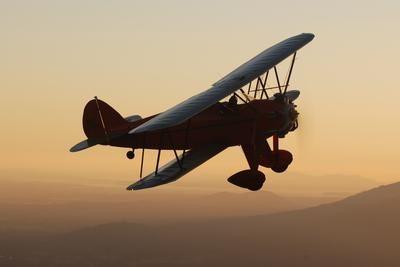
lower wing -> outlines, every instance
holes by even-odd
[[[160,168],[157,173],[153,172],[137,182],[127,187],[127,190],[138,190],[157,186],[175,181],[189,172],[202,164],[227,148],[227,146],[219,144],[209,144],[209,145],[197,148],[192,149],[185,153],[183,157],[183,153],[178,157],[179,161],[175,160],[171,161],[165,165]]]

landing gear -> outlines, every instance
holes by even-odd
[[[288,151],[279,149],[279,138],[276,134],[273,137],[273,149],[268,157],[269,159],[264,160],[265,165],[263,166],[270,167],[274,172],[279,173],[281,173],[285,171],[287,171],[286,170],[293,160],[293,158],[292,154]]]
[[[257,155],[257,147],[252,144],[243,144],[242,149],[245,155],[250,168],[249,170],[241,171],[235,174],[228,178],[228,182],[240,187],[248,189],[252,191],[256,191],[261,189],[266,179],[264,174],[262,172],[258,171],[259,163]]]
[[[228,182],[229,182],[237,186],[248,189],[252,191],[256,191],[261,189],[266,179],[264,174],[261,172],[257,170],[245,170],[237,173],[228,178]]]
[[[289,151],[283,150],[278,150],[276,151],[272,151],[268,153],[261,155],[260,160],[260,165],[267,168],[271,168],[274,172],[279,173],[286,171],[286,170],[293,160],[293,156],[292,155]]]
[[[273,151],[272,154],[273,162],[271,168],[274,172],[279,173],[281,173],[285,171],[293,160],[293,156],[292,155],[289,151],[283,150],[279,150],[277,151]]]
[[[248,189],[252,191],[256,191],[261,189],[266,179],[265,175],[258,170],[259,165],[272,169],[272,171],[279,173],[286,171],[286,170],[293,160],[292,154],[288,151],[279,149],[279,135],[273,135],[273,151],[269,146],[268,142],[262,137],[257,137],[254,143],[242,144],[241,146],[250,168],[249,170],[245,170],[237,173],[228,178],[228,182],[240,187]]]
[[[129,159],[133,159],[135,156],[134,150],[131,150],[126,153],[126,157]]]
[[[279,164],[275,165],[272,167],[271,168],[274,172],[279,173],[283,173],[287,169],[289,165],[285,164]]]

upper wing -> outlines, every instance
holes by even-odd
[[[178,179],[200,165],[224,150],[227,147],[223,145],[210,144],[203,147],[193,149],[187,152],[182,161],[182,155],[179,156],[179,159],[182,164],[181,168],[176,160],[171,161],[162,167],[158,170],[157,174],[154,172],[128,187],[127,190],[136,190],[148,188],[172,182]]]
[[[162,129],[180,124],[226,97],[245,85],[276,65],[311,41],[315,35],[308,33],[304,33],[299,35],[289,38],[265,50],[261,53],[247,62],[243,64],[227,75],[218,81],[209,89],[186,100],[162,113],[150,120],[133,129],[128,133],[137,133],[157,130]]]

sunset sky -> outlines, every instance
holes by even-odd
[[[140,156],[132,162],[125,158],[126,149],[97,147],[78,153],[69,153],[69,147],[86,138],[82,129],[81,120],[84,104],[96,95],[125,116],[136,114],[146,116],[160,112],[209,87],[214,82],[261,51],[286,38],[304,32],[315,33],[316,39],[299,52],[292,79],[292,88],[302,90],[298,102],[300,114],[300,129],[283,140],[282,147],[291,151],[295,159],[289,171],[309,174],[344,174],[365,176],[383,183],[400,179],[400,115],[398,103],[400,96],[399,84],[400,40],[400,1],[389,0],[379,1],[208,1],[57,1],[0,1],[0,31],[2,39],[0,43],[0,79],[1,162],[0,169],[12,171],[62,173],[64,177],[79,175],[90,177],[97,175],[126,181],[126,185],[137,179]],[[212,184],[215,179],[224,180],[247,165],[241,150],[237,147],[226,151],[184,178],[205,177],[203,182]],[[146,165],[146,172],[153,171],[155,156]],[[173,155],[166,152],[165,160]],[[283,77],[287,70],[282,68]],[[264,170],[268,177],[269,170]]]

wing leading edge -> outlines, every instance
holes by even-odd
[[[177,125],[187,120],[233,93],[240,88],[261,75],[313,40],[314,35],[310,33],[304,33],[299,35],[289,38],[265,50],[255,57],[243,64],[227,75],[218,81],[209,89],[192,97],[169,109],[150,120],[133,129],[129,133],[131,134],[158,130]]]
[[[183,161],[182,160],[182,155],[179,156],[179,159],[182,163],[182,170],[176,160],[171,161],[165,165],[160,168],[155,175],[155,171],[137,182],[127,187],[127,190],[138,190],[157,186],[161,185],[175,181],[189,172],[202,164],[227,148],[223,145],[210,144],[203,147],[196,148],[189,151],[185,154]]]

